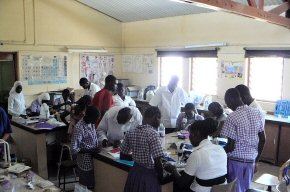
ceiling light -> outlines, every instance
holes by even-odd
[[[103,48],[67,48],[67,51],[71,53],[102,53],[107,52],[107,50]]]
[[[202,44],[198,44],[188,45],[184,47],[186,48],[195,48],[210,47],[220,47],[227,46],[227,43],[225,43],[221,42],[223,43],[214,43]]]

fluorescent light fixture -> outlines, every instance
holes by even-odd
[[[67,48],[67,51],[73,53],[103,53],[107,52],[107,50],[103,48]]]
[[[196,48],[211,47],[220,47],[227,46],[227,43],[210,43],[206,44],[198,44],[188,45],[184,47],[186,48]]]

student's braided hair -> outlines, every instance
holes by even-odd
[[[206,118],[208,119],[197,121],[195,121],[189,128],[189,132],[195,134],[195,133],[199,133],[201,137],[205,138],[210,135],[217,131],[217,125],[218,125],[216,121],[210,118]]]

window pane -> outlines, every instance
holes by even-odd
[[[283,69],[283,58],[278,57],[270,58],[272,57],[268,57],[266,58],[250,58],[249,69],[250,69],[249,74],[249,87],[251,91],[252,96],[257,99],[259,100],[274,101],[281,99],[282,95],[282,91]],[[271,87],[271,89],[268,88]]]
[[[176,75],[179,77],[179,86],[181,86],[182,88],[183,82],[183,58],[181,57],[161,57],[161,65],[160,74],[161,86],[167,86],[171,77],[171,76]]]
[[[212,95],[216,95],[217,93],[217,87],[218,67],[217,58],[194,58],[192,64],[192,74],[191,83],[192,87],[191,87],[194,92],[198,94],[203,94],[203,95],[207,94]]]

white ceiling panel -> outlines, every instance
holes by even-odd
[[[202,8],[195,6],[191,4],[181,3],[169,0],[76,0],[111,17],[122,22],[128,22],[153,19],[160,18],[177,16],[203,13],[212,12],[212,10]],[[270,6],[277,5],[281,4],[283,0],[265,0],[265,6]],[[247,4],[247,0],[233,0],[241,3]]]

